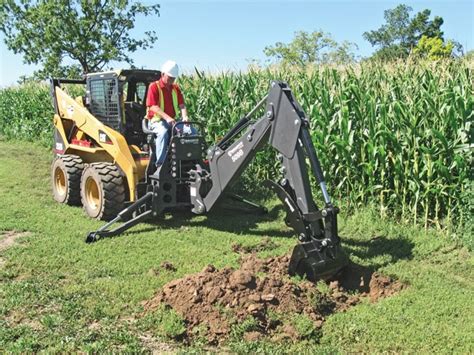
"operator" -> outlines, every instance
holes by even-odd
[[[179,87],[175,82],[179,75],[179,68],[175,61],[168,60],[163,65],[161,69],[161,79],[150,84],[147,96],[146,104],[147,108],[147,118],[151,120],[149,127],[156,135],[155,143],[156,149],[156,164],[157,168],[162,165],[166,157],[166,151],[169,141],[170,131],[176,122],[176,120],[180,114],[184,122],[189,121],[187,110],[184,101],[183,95]],[[196,134],[196,131],[190,124],[180,126],[184,134]]]

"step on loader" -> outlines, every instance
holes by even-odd
[[[291,256],[289,268],[290,275],[300,275],[312,281],[330,278],[349,262],[342,249],[337,226],[338,208],[333,205],[327,190],[322,170],[309,131],[309,121],[286,83],[275,81],[271,82],[269,93],[247,114],[238,121],[220,141],[208,147],[204,135],[204,127],[193,121],[199,132],[195,135],[185,135],[178,122],[172,129],[166,160],[156,171],[153,135],[145,118],[145,100],[149,84],[160,79],[160,72],[151,70],[121,70],[109,72],[90,74],[83,80],[51,79],[51,91],[55,113],[54,117],[55,159],[52,165],[53,195],[57,202],[82,206],[89,217],[109,221],[103,227],[87,235],[86,242],[91,243],[103,238],[118,235],[140,222],[157,217],[175,209],[189,208],[195,214],[207,213],[226,195],[259,150],[268,144],[277,151],[281,175],[279,181],[266,181],[264,185],[273,191],[281,201],[286,212],[285,223],[294,230],[298,241]],[[309,172],[315,176],[325,203],[321,208],[317,207],[312,196]],[[74,99],[67,94],[63,84],[76,84],[85,86],[85,95]],[[233,198],[259,210],[265,209],[235,194]],[[263,117],[252,118],[261,107],[265,107]]]

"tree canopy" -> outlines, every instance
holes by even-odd
[[[34,74],[41,79],[48,76],[77,76],[81,74],[102,70],[110,61],[125,61],[133,66],[133,61],[129,55],[137,50],[150,48],[157,39],[156,33],[152,31],[146,31],[143,37],[137,39],[132,36],[131,31],[135,26],[135,21],[138,16],[159,15],[159,4],[145,5],[139,2],[124,0],[38,0],[34,1],[22,0],[2,0],[0,7],[0,30],[5,34],[5,42],[8,48],[17,54],[22,54],[25,64],[40,64],[43,68]]]
[[[293,40],[289,44],[278,42],[272,46],[267,46],[264,50],[264,54],[268,57],[275,60],[280,63],[285,64],[303,66],[308,64],[327,63],[345,63],[355,61],[355,53],[352,51],[358,47],[353,43],[346,41],[339,44],[334,40],[330,34],[322,31],[315,31],[311,33],[303,31],[296,32]]]
[[[414,10],[407,5],[401,4],[396,7],[385,11],[384,16],[386,23],[377,30],[367,31],[362,36],[374,46],[380,47],[374,56],[384,59],[402,58],[408,56],[411,50],[417,46],[420,39],[424,36],[428,38],[436,38],[444,42],[443,34],[441,27],[444,21],[442,17],[436,16],[430,21],[431,11],[427,9],[417,13],[414,17],[410,17],[410,13]]]
[[[431,38],[423,35],[419,41],[417,45],[413,50],[413,53],[422,57],[427,58],[432,60],[436,60],[444,58],[451,56],[454,46],[454,45],[450,40],[445,44],[442,39],[437,37]]]

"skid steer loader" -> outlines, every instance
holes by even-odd
[[[320,164],[309,133],[309,121],[287,85],[283,82],[273,81],[267,95],[246,115],[240,119],[220,141],[208,147],[203,135],[204,129],[198,127],[198,135],[184,135],[179,122],[172,129],[166,160],[157,172],[154,167],[153,135],[145,118],[145,100],[149,84],[160,78],[160,72],[151,70],[122,70],[110,72],[89,74],[83,80],[51,79],[51,91],[55,113],[54,117],[55,159],[52,165],[53,196],[58,202],[82,206],[89,217],[110,221],[101,228],[87,235],[86,242],[92,242],[119,234],[140,222],[178,208],[189,208],[195,215],[209,212],[236,181],[258,151],[267,143],[277,150],[281,175],[280,181],[266,181],[265,186],[274,191],[282,203],[286,212],[285,223],[294,229],[298,241],[291,256],[289,268],[290,275],[298,274],[314,281],[331,277],[349,262],[342,249],[337,226],[338,208],[333,205],[329,196]],[[321,209],[317,207],[312,196],[308,166],[318,182],[325,202]],[[78,84],[86,86],[85,96],[72,99],[63,88],[63,84]],[[258,119],[251,118],[265,104],[264,116]],[[256,207],[256,205],[237,196],[233,197]],[[117,227],[110,229],[117,222]]]

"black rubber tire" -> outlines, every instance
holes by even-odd
[[[56,201],[60,203],[64,203],[70,205],[81,205],[80,186],[81,178],[84,167],[84,163],[80,157],[75,155],[59,155],[53,161],[51,169],[51,175],[53,196]]]
[[[117,166],[112,163],[94,163],[87,166],[84,170],[81,179],[80,187],[82,204],[85,211],[91,218],[108,221],[116,217],[118,213],[124,209],[124,205],[126,193],[124,183],[124,179]]]

